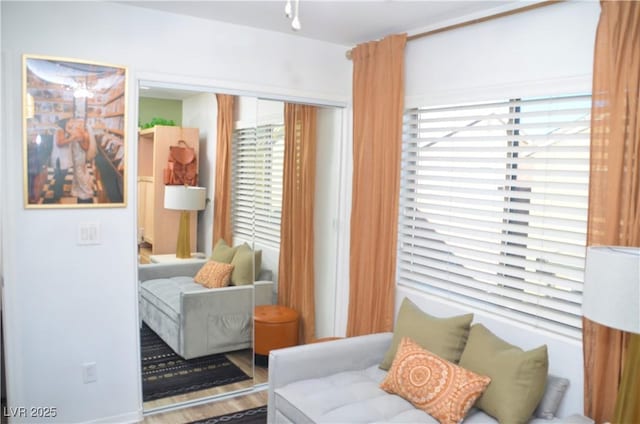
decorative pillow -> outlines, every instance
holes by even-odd
[[[548,360],[546,344],[537,348],[526,352],[521,349],[506,342],[495,335],[481,324],[475,324],[471,328],[467,343],[459,363],[463,367],[480,374],[490,376],[491,384],[477,402],[475,406],[502,422],[506,422],[515,424],[528,422],[544,393],[548,370]]]
[[[210,259],[217,262],[225,263],[229,264],[232,260],[237,249],[237,247],[229,247],[224,239],[220,239],[215,245],[213,249],[212,254]]]
[[[556,414],[560,404],[569,385],[569,379],[548,375],[545,390],[542,399],[534,412],[534,416],[538,418],[553,419]]]
[[[403,337],[401,341],[394,360],[386,377],[379,387],[390,393],[397,394],[411,403],[416,407],[425,411],[442,424],[457,424],[465,417],[468,411],[490,382],[490,378],[472,372],[443,359],[424,349],[407,337]]]
[[[230,282],[230,276],[235,266],[210,260],[205,263],[205,264],[198,272],[194,278],[194,281],[208,288],[219,288],[228,286]]]
[[[253,251],[247,243],[241,244],[243,245],[238,246],[231,262],[235,267],[231,276],[231,284],[236,286],[253,284],[254,280],[254,258],[255,256]]]
[[[466,343],[473,314],[469,314],[447,318],[440,318],[434,317],[422,311],[406,297],[401,305],[396,322],[391,344],[380,366],[381,369],[387,370],[391,365],[399,343],[402,337],[409,337],[422,347],[448,361],[458,363]]]
[[[258,278],[262,268],[262,250],[255,250],[254,255],[254,264],[255,280],[258,280]]]

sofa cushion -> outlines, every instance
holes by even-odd
[[[224,239],[219,239],[216,243],[213,249],[210,259],[215,261],[229,264],[232,260],[235,253],[236,253],[237,247],[230,247]]]
[[[416,407],[423,410],[443,424],[457,424],[462,420],[489,383],[490,378],[476,374],[441,358],[422,348],[409,338],[405,337],[401,341],[394,360],[388,373],[380,387],[387,392],[399,395],[410,402]]]
[[[551,374],[547,376],[547,381],[544,394],[539,404],[534,412],[534,416],[538,418],[551,419],[555,416],[566,391],[569,385],[569,379],[558,377]]]
[[[398,315],[391,344],[380,366],[383,370],[388,370],[395,356],[400,340],[404,337],[409,337],[422,347],[442,358],[454,363],[458,363],[468,337],[470,325],[474,314],[469,314],[447,318],[438,318],[430,315],[421,310],[406,297],[401,305]]]
[[[167,278],[148,280],[141,283],[140,290],[141,297],[146,301],[152,304],[159,310],[175,322],[179,322],[180,308],[180,294],[185,291],[204,290],[202,286],[194,282],[193,277],[174,277]]]
[[[379,386],[387,373],[375,365],[365,369],[349,371],[312,379],[296,381],[275,390],[275,409],[281,416],[277,422],[312,423],[419,423],[438,424],[437,420],[399,396],[386,393]],[[474,407],[467,415],[464,422],[472,424],[497,423],[494,419]]]
[[[234,268],[232,264],[223,263],[212,260],[210,260],[202,267],[194,277],[194,281],[208,288],[219,288],[229,286],[231,274]]]
[[[298,381],[285,386],[276,390],[276,407],[293,422],[299,423],[310,422],[347,422],[351,423],[368,422],[417,422],[438,423],[423,411],[417,409],[410,403],[398,396],[389,395],[378,386],[386,374],[375,365],[366,369],[339,373],[320,378]]]
[[[481,397],[476,401],[476,406],[502,422],[515,423],[525,423],[529,421],[544,392],[548,369],[548,361],[546,344],[530,351],[525,351],[502,340],[481,324],[475,324],[471,328],[468,340],[460,361],[460,366],[491,378],[491,382]]]

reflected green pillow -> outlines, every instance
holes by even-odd
[[[254,264],[255,280],[257,281],[262,268],[262,250],[257,250],[255,251],[254,260]]]
[[[255,256],[253,251],[246,242],[238,247],[230,263],[235,266],[234,267],[231,277],[231,284],[236,286],[243,285],[253,284],[255,275],[254,266],[254,258]]]
[[[217,262],[229,264],[232,260],[236,252],[237,247],[229,247],[224,239],[220,239],[215,245],[212,252],[210,259]]]

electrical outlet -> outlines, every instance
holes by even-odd
[[[97,380],[97,366],[96,362],[88,362],[82,364],[83,382],[86,384],[98,381]]]

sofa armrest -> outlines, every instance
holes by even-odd
[[[275,390],[293,382],[308,379],[318,378],[345,371],[363,369],[380,363],[391,343],[392,333],[389,332],[309,344],[288,348],[273,350],[269,353],[268,382],[268,422],[275,422]]]
[[[139,281],[144,281],[161,278],[167,278],[181,276],[185,276],[194,277],[206,262],[206,258],[201,260],[203,261],[183,263],[162,263],[140,264],[138,267],[138,277]]]

